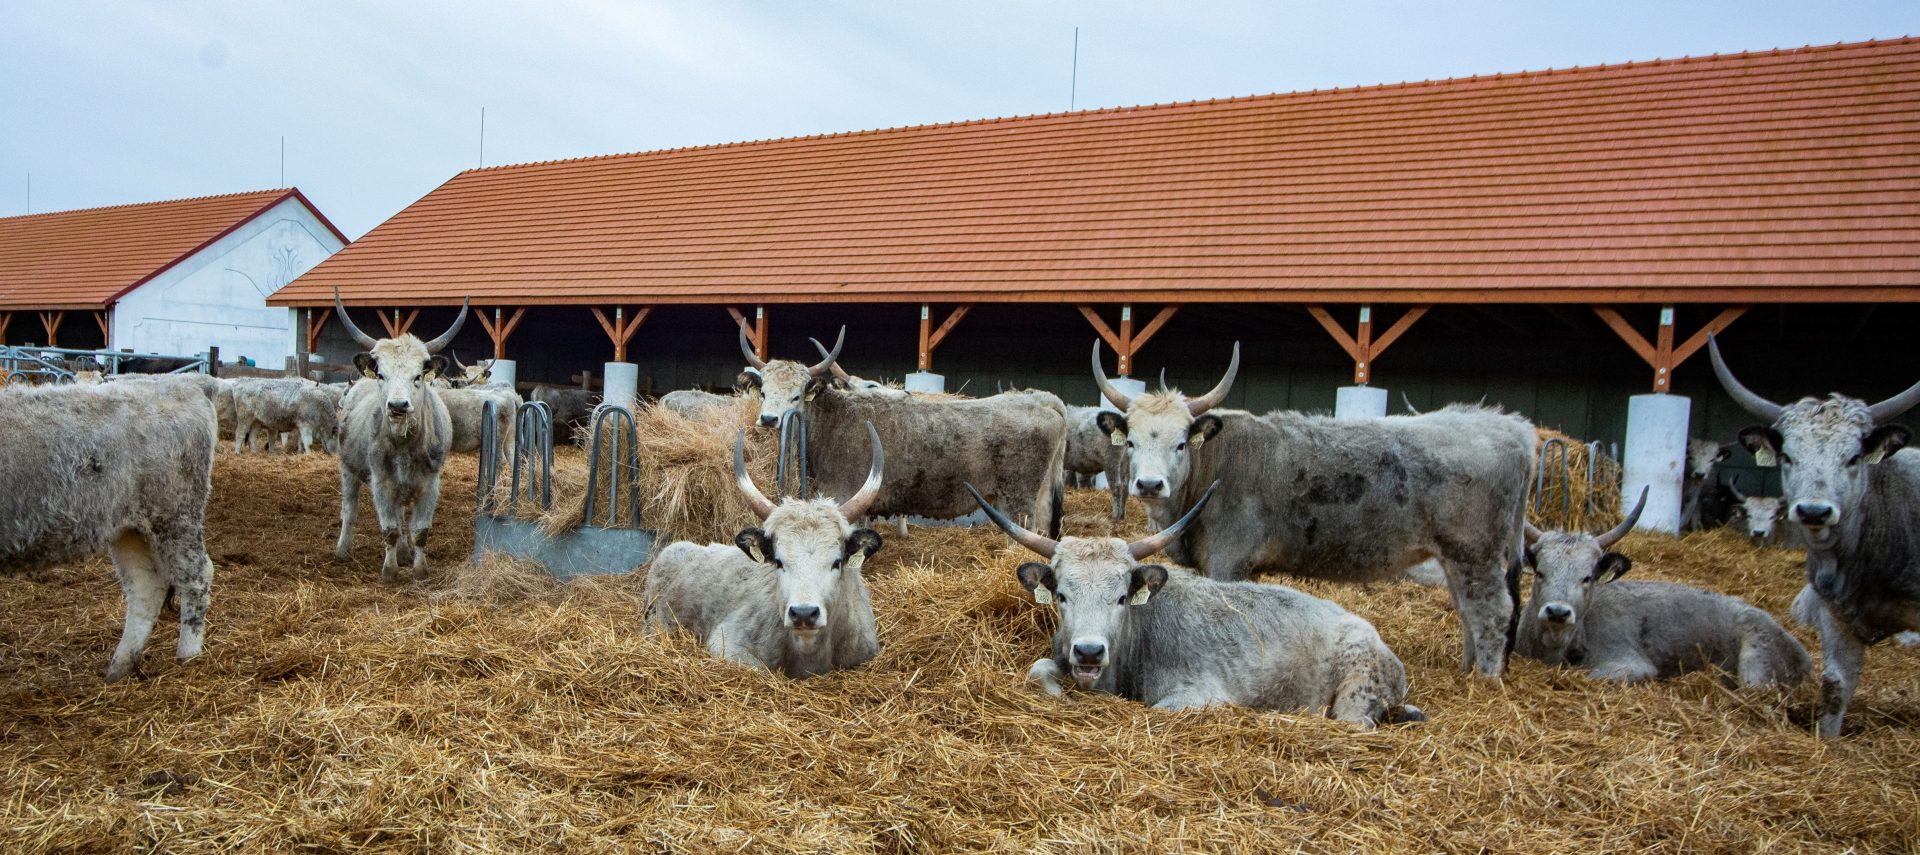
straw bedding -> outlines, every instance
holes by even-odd
[[[98,679],[120,627],[120,599],[104,558],[0,583],[0,851],[1118,852],[1123,851],[1909,851],[1920,845],[1919,650],[1874,648],[1843,740],[1822,743],[1809,734],[1814,690],[1736,694],[1705,677],[1621,689],[1521,661],[1499,686],[1457,674],[1458,632],[1442,592],[1405,583],[1304,587],[1369,617],[1410,668],[1411,698],[1434,717],[1429,723],[1360,734],[1318,717],[1225,709],[1169,714],[1075,691],[1055,701],[1021,689],[1018,678],[1044,649],[1053,618],[1013,581],[1020,554],[993,531],[925,530],[889,542],[867,566],[885,651],[865,667],[800,683],[711,661],[688,640],[644,637],[639,576],[554,585],[512,565],[467,566],[475,466],[468,455],[452,460],[431,548],[435,570],[427,584],[381,586],[369,507],[348,565],[330,560],[337,482],[330,457],[229,456],[217,459],[209,544],[219,570],[205,656],[184,666],[171,661],[171,615],[155,633],[143,679],[105,688]],[[1740,594],[1781,615],[1799,583],[1799,558],[1715,533],[1678,541],[1632,536],[1633,577],[1680,579]],[[1070,497],[1070,531],[1104,531],[1105,494],[1079,490]],[[1138,510],[1121,530],[1140,533]]]

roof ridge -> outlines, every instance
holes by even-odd
[[[161,200],[32,213],[0,217],[0,223],[14,222],[34,218],[41,218],[124,209],[128,209],[251,196],[262,196],[268,194],[299,193],[297,186],[288,187],[236,192]]]
[[[454,176],[599,161],[857,137],[1051,119],[1149,111],[1167,111],[1198,106],[1288,99],[1344,93],[1405,90],[1447,84],[1553,77],[1575,74],[1743,59],[1753,59],[1869,47],[1920,44],[1920,38],[1909,34],[1892,38],[1770,49],[1627,61],[1590,65],[1526,70],[1413,81],[1403,81],[1142,104],[971,119],[757,139],[550,159],[467,169]]]

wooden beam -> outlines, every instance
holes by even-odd
[[[969,304],[963,304],[955,307],[937,329],[932,326],[930,304],[922,303],[919,323],[917,371],[931,371],[931,357],[940,344],[973,307]]]
[[[650,313],[651,306],[641,307],[629,318],[625,316],[624,307],[616,307],[614,318],[610,321],[599,307],[591,307],[591,311],[614,344],[614,362],[625,362],[627,345],[639,327]]]
[[[103,349],[111,349],[111,338],[110,321],[106,310],[98,310],[92,313],[103,336]]]
[[[1723,309],[1717,316],[1673,351],[1673,366],[1675,367],[1684,362],[1705,346],[1710,335],[1718,335],[1750,309],[1746,305]]]
[[[317,339],[329,321],[333,310],[329,308],[321,308],[317,321],[314,315],[314,310],[310,308],[307,311],[306,352],[311,353],[315,351],[317,346]]]
[[[970,304],[963,304],[956,307],[932,334],[929,343],[929,349],[937,349],[944,340],[964,317],[969,313],[972,307]]]
[[[11,322],[13,315],[11,312],[0,312],[0,344],[4,344],[5,340],[6,332]]]
[[[1136,352],[1141,348],[1164,326],[1179,309],[1180,305],[1169,305],[1163,307],[1155,316],[1134,338],[1132,343]]]
[[[1097,334],[1113,349],[1117,352],[1124,353],[1123,347],[1119,337],[1098,315],[1090,305],[1081,304],[1077,308],[1095,329]]]
[[[1708,337],[1725,329],[1746,312],[1748,307],[1738,306],[1725,309],[1679,346],[1675,346],[1675,311],[1672,305],[1660,307],[1656,342],[1650,343],[1642,336],[1613,308],[1597,305],[1592,309],[1654,370],[1653,391],[1661,393],[1670,391],[1674,369],[1705,345]]]
[[[1383,353],[1416,322],[1430,310],[1431,305],[1419,305],[1411,308],[1391,325],[1383,335],[1372,342],[1369,351],[1369,361],[1376,359]]]
[[[1431,305],[1417,305],[1410,308],[1376,340],[1373,334],[1372,305],[1360,305],[1355,335],[1349,335],[1336,319],[1320,305],[1309,304],[1308,311],[1354,361],[1354,384],[1367,386],[1372,376],[1373,362],[1429,311]]]
[[[397,337],[408,333],[419,315],[421,309],[415,308],[403,319],[400,314],[402,310],[398,308],[393,308],[391,320],[385,313],[375,312],[386,330],[389,338]]]
[[[1653,346],[1632,327],[1616,310],[1606,306],[1594,306],[1593,311],[1641,358],[1651,366],[1658,367],[1659,358]]]
[[[57,340],[57,331],[64,319],[64,311],[49,312],[43,311],[38,313],[47,338],[47,347],[59,347]]]
[[[1310,304],[1306,307],[1310,313],[1356,363],[1365,361],[1365,356],[1358,343],[1342,328],[1338,322],[1319,305]]]
[[[510,319],[503,319],[503,308],[496,306],[493,311],[493,317],[489,319],[484,309],[475,313],[494,346],[494,360],[505,359],[504,346],[525,315],[526,307],[518,307]]]

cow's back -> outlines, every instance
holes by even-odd
[[[993,502],[1023,508],[1050,483],[1060,480],[1066,445],[1066,407],[1057,396],[1045,392],[1024,391],[966,400],[879,399],[833,392],[823,393],[811,406],[809,457],[817,494],[844,500],[856,492],[867,476],[871,453],[863,425],[871,420],[887,453],[882,491],[869,511],[870,517],[910,514],[939,519],[963,517],[977,509],[962,485],[970,481]]]

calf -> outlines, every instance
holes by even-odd
[[[1021,564],[1016,575],[1038,603],[1054,605],[1060,617],[1050,656],[1033,662],[1026,678],[1051,695],[1060,695],[1062,675],[1069,674],[1082,689],[1117,695],[1169,710],[1225,704],[1265,709],[1327,711],[1329,717],[1364,727],[1426,718],[1417,707],[1404,705],[1406,685],[1404,666],[1369,623],[1336,604],[1283,586],[1246,582],[1222,582],[1138,561],[1161,550],[1197,517],[1213,494],[1212,486],[1186,515],[1156,535],[1131,543],[1115,538],[1068,537],[1058,541],[1022,529],[967,484],[967,488],[984,512],[1015,541],[1051,562]]]
[[[1708,668],[1717,669],[1747,687],[1797,684],[1808,676],[1812,663],[1806,650],[1767,613],[1739,599],[1669,582],[1616,582],[1631,566],[1630,559],[1609,549],[1633,527],[1645,505],[1646,491],[1621,525],[1599,536],[1559,531],[1545,533],[1527,525],[1525,565],[1536,577],[1516,636],[1516,654],[1550,664],[1579,666],[1598,679],[1626,682],[1669,678]]]
[[[849,500],[836,506],[832,500],[787,498],[776,506],[757,489],[745,470],[743,432],[734,451],[735,480],[763,527],[742,530],[732,544],[671,543],[654,561],[645,584],[652,632],[686,628],[716,657],[801,678],[859,665],[876,655],[880,646],[861,564],[881,546],[881,537],[870,529],[854,527],[849,521],[861,518],[880,491],[885,456],[875,427],[867,425],[872,459],[866,481]]]
[[[1740,493],[1737,482],[1729,487],[1733,494],[1740,502],[1740,517],[1747,535],[1755,547],[1775,546],[1778,539],[1777,523],[1783,510],[1783,499],[1777,496],[1748,496]]]

